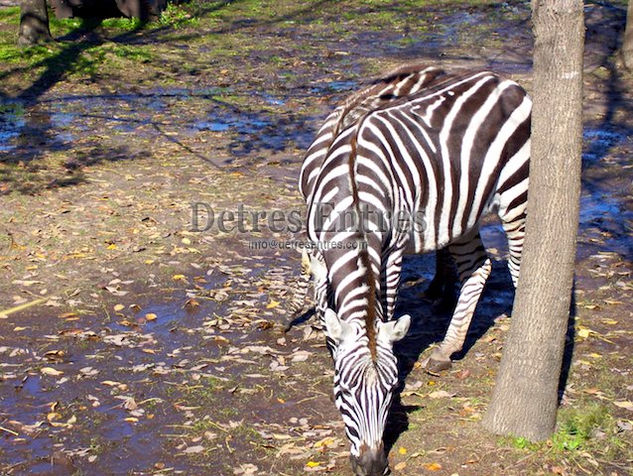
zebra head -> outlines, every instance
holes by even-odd
[[[334,389],[335,403],[342,415],[347,435],[351,445],[350,454],[353,470],[357,476],[381,476],[389,473],[388,463],[383,444],[383,435],[389,411],[398,382],[397,360],[393,350],[393,344],[405,336],[410,324],[410,315],[405,315],[396,320],[387,322],[377,321],[375,357],[370,350],[367,334],[358,321],[347,322],[339,317],[332,309],[328,308],[324,316],[327,338],[334,343],[331,347],[335,366]]]

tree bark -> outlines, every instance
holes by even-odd
[[[622,48],[622,56],[625,67],[630,71],[633,71],[633,0],[629,0],[628,5],[626,26],[624,40]]]
[[[47,8],[45,0],[22,0],[21,5],[21,11],[18,44],[21,46],[32,45],[44,41],[51,41],[52,39],[49,28],[49,21]]]
[[[526,233],[520,275],[511,324],[490,406],[483,420],[484,426],[497,433],[522,436],[534,441],[546,438],[554,431],[558,401],[558,388],[568,322],[573,279],[579,208],[582,136],[582,82],[584,38],[583,0],[532,0],[533,28],[535,39],[531,158]]]

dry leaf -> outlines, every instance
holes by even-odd
[[[50,367],[44,367],[40,369],[40,372],[45,375],[54,376],[59,376],[63,374],[63,371],[60,371]]]
[[[441,464],[437,463],[427,463],[423,466],[429,471],[437,471],[442,469],[442,468]]]
[[[438,390],[428,394],[428,397],[432,399],[449,398],[454,396],[455,395],[443,390]]]
[[[614,401],[613,403],[620,408],[623,408],[630,411],[633,411],[633,402],[629,401]]]
[[[186,454],[193,454],[200,453],[204,451],[204,447],[200,445],[196,445],[198,446],[193,446],[186,448],[183,452]]]

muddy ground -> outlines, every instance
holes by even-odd
[[[344,97],[375,75],[403,62],[422,61],[447,67],[489,67],[531,87],[529,2],[455,1],[448,2],[330,1],[306,2],[191,1],[169,9],[159,21],[144,25],[124,19],[90,22],[52,20],[51,29],[58,43],[18,51],[14,44],[18,18],[17,7],[0,8],[0,474],[259,474],[350,473],[342,424],[330,397],[333,370],[315,322],[300,323],[284,335],[280,329],[299,270],[298,253],[272,245],[293,238],[292,233],[272,231],[265,220],[247,220],[245,232],[204,228],[208,214],[192,215],[192,205],[220,212],[303,210],[296,183],[302,155],[324,116]],[[394,474],[522,475],[527,474],[631,474],[633,470],[633,308],[631,301],[633,122],[632,78],[618,70],[617,50],[624,26],[624,2],[588,2],[583,189],[573,314],[567,345],[566,378],[557,432],[545,443],[488,435],[479,423],[488,403],[510,318],[513,290],[505,265],[505,246],[500,227],[490,220],[483,234],[496,263],[464,351],[444,376],[427,376],[418,365],[442,336],[450,316],[434,309],[421,295],[433,273],[432,256],[408,260],[399,309],[412,313],[416,322],[399,352],[405,386],[386,435]]]

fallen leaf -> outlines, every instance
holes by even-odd
[[[455,395],[443,390],[438,390],[428,394],[428,397],[432,399],[449,398],[454,396]]]
[[[596,334],[596,332],[589,328],[582,326],[579,325],[578,328],[577,335],[582,338],[587,338],[592,334]]]
[[[54,376],[59,376],[63,374],[63,371],[60,371],[50,367],[44,367],[40,369],[40,372],[45,375]]]
[[[257,473],[258,469],[258,467],[253,464],[247,463],[245,464],[241,464],[240,467],[234,470],[233,474],[238,475],[251,476]]]
[[[629,401],[614,401],[613,404],[620,408],[623,408],[630,411],[633,411],[633,402]]]
[[[405,461],[401,461],[403,462],[398,463],[394,466],[394,470],[397,471],[401,471],[405,469],[407,465],[407,462]]]
[[[441,464],[437,463],[427,463],[423,466],[429,471],[437,471],[442,469],[442,468]]]
[[[61,414],[60,414],[56,412],[51,412],[46,415],[47,421],[51,422],[60,418],[61,418]]]
[[[187,448],[183,451],[183,453],[188,454],[195,454],[203,452],[205,448],[203,446],[199,445],[195,446],[191,446]]]
[[[78,317],[78,314],[75,312],[67,312],[59,315],[58,317],[62,319],[70,319]]]

